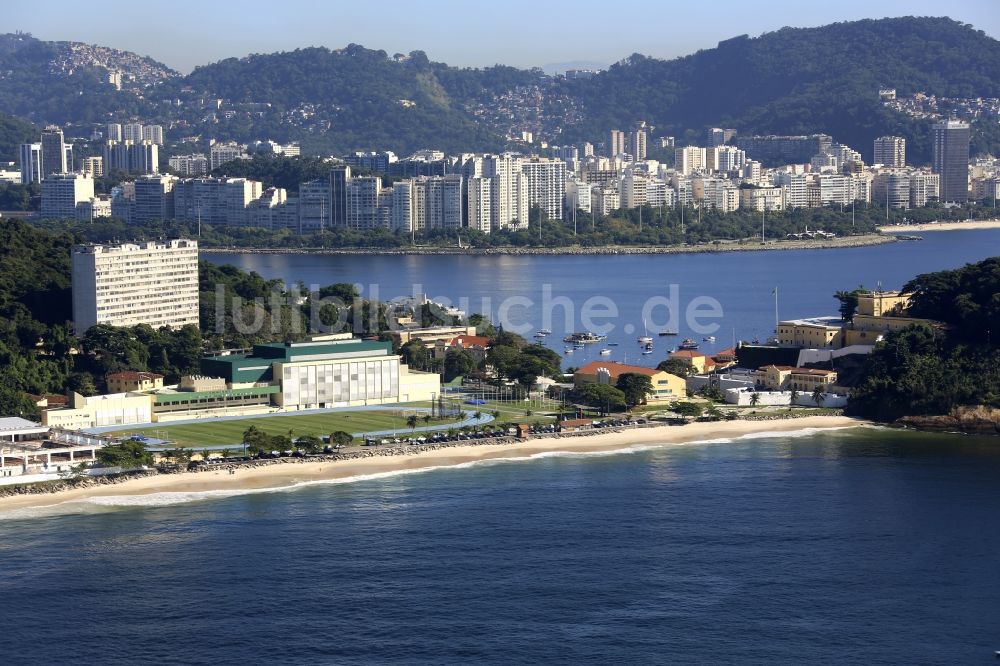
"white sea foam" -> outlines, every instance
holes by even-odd
[[[337,478],[301,481],[282,486],[263,488],[249,488],[175,492],[161,492],[133,495],[106,495],[66,501],[53,505],[12,510],[0,513],[0,520],[18,520],[68,514],[93,513],[111,509],[160,507],[248,495],[298,491],[307,487],[351,484],[389,479],[443,470],[457,470],[554,458],[589,458],[636,454],[672,447],[732,443],[736,441],[775,438],[797,438],[813,436],[819,433],[857,428],[852,425],[826,428],[805,428],[789,431],[766,431],[729,437],[678,442],[646,443],[608,450],[580,451],[544,451],[522,456],[490,458],[459,463],[354,475]]]

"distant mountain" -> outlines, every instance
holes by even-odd
[[[150,58],[117,49],[75,42],[50,42],[38,40],[27,33],[0,34],[0,111],[23,117],[36,123],[56,122],[63,124],[105,121],[110,114],[132,114],[145,112],[152,106],[142,98],[144,91],[180,74]],[[121,73],[123,91],[119,91],[109,81],[109,72]]]
[[[908,17],[838,23],[817,28],[785,28],[756,37],[740,36],[683,58],[661,60],[634,54],[588,80],[568,80],[532,70],[498,66],[482,69],[458,68],[430,61],[422,51],[393,55],[352,44],[342,49],[312,48],[226,60],[200,67],[187,76],[131,53],[70,42],[43,42],[22,34],[0,36],[0,110],[38,123],[85,124],[132,117],[169,126],[168,137],[197,136],[244,141],[259,138],[302,141],[304,151],[327,154],[355,150],[390,149],[403,155],[417,148],[434,147],[453,152],[504,148],[526,131],[551,143],[602,141],[611,127],[624,129],[640,118],[684,142],[701,142],[707,126],[735,127],[741,134],[826,132],[870,156],[872,138],[890,132],[908,137],[908,155],[917,162],[930,160],[929,124],[883,107],[878,98],[879,86],[895,87],[902,96],[920,91],[940,96],[1000,97],[1000,42],[967,25],[945,18]],[[977,123],[974,144],[979,151],[1000,150],[1000,131],[996,124]],[[123,90],[118,91],[106,81],[108,69],[124,72]]]
[[[574,91],[582,103],[585,121],[575,128],[577,137],[591,136],[610,127],[622,127],[636,119],[645,119],[664,131],[677,133],[712,125],[738,128],[743,133],[793,134],[825,132],[871,156],[872,138],[889,132],[910,136],[909,152],[914,158],[930,160],[927,122],[915,122],[883,108],[878,99],[879,86],[895,87],[902,96],[922,91],[940,96],[1000,97],[1000,42],[967,25],[945,18],[908,17],[838,23],[816,28],[785,28],[753,38],[744,35],[721,42],[717,47],[667,62],[634,54],[590,80],[576,83]]]

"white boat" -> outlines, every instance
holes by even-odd
[[[567,347],[569,348],[565,348],[564,353],[567,354],[571,354],[575,352],[574,348],[571,348]]]
[[[703,341],[710,342],[714,343],[716,340],[715,336],[707,336],[703,338]]]
[[[653,343],[653,338],[648,335],[648,329],[644,318],[644,334],[636,339],[640,344],[649,345]]]
[[[548,329],[543,328],[538,331],[537,334],[543,336],[551,335],[552,331]]]
[[[610,355],[612,351],[611,349],[607,348],[599,350],[600,355]]]

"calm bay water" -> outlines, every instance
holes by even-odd
[[[668,323],[667,307],[654,307],[646,323],[651,328],[657,325],[679,330],[679,337],[654,338],[655,352],[646,365],[663,358],[683,336],[702,340],[706,333],[694,331],[683,314],[695,298],[706,296],[720,303],[722,317],[702,321],[717,324],[716,343],[702,342],[702,349],[709,352],[731,346],[734,339],[765,341],[775,330],[774,288],[778,287],[778,314],[781,319],[836,314],[838,304],[831,294],[863,284],[870,289],[881,283],[885,289],[897,289],[918,273],[953,268],[1000,253],[1000,230],[923,232],[924,241],[859,248],[703,254],[580,256],[415,256],[237,255],[202,253],[203,258],[214,263],[227,263],[293,284],[301,280],[308,286],[350,281],[361,286],[363,295],[372,294],[372,285],[377,285],[376,296],[384,300],[423,292],[433,299],[447,299],[472,312],[491,312],[496,320],[501,303],[512,297],[528,297],[535,305],[510,307],[507,319],[529,336],[543,326],[554,331],[545,343],[562,353],[567,346],[561,341],[565,333],[587,328],[581,318],[583,305],[594,296],[608,297],[620,316],[595,322],[612,324],[608,340],[619,343],[611,359],[636,362],[642,359],[635,337],[643,333],[643,306],[652,298],[669,296],[673,284],[679,296],[676,321]],[[544,285],[550,285],[551,298],[571,302],[572,318],[567,323],[563,306],[550,308],[551,317],[545,318]],[[596,358],[600,345],[592,345],[566,359],[567,364],[577,365]]]
[[[996,440],[863,429],[656,448],[616,455],[574,455],[431,471],[382,479],[159,506],[81,507],[82,515],[0,521],[0,596],[4,625],[0,645],[4,664],[495,663],[986,664],[1000,646],[1000,533],[995,528],[1000,509],[1000,450]]]

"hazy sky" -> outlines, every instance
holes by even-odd
[[[612,63],[634,52],[668,58],[715,46],[719,40],[746,33],[753,36],[785,26],[805,27],[853,19],[905,15],[938,16],[945,14],[972,25],[994,37],[1000,36],[1000,4],[995,0],[840,0],[836,2],[771,0],[763,3],[743,0],[687,1],[577,0],[573,2],[545,0],[515,0],[484,2],[450,0],[368,1],[301,0],[224,2],[217,0],[174,0],[164,3],[129,3],[104,0],[27,2],[3,2],[1,31],[26,31],[41,39],[79,41],[116,47],[148,55],[180,71],[228,57],[314,46],[340,47],[352,42],[391,53],[425,50],[431,59],[455,65],[480,66],[501,63],[524,67],[579,60]]]

